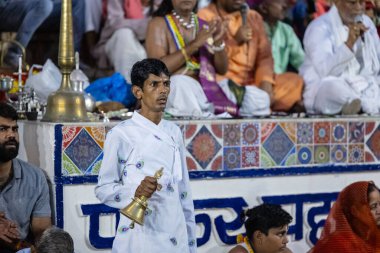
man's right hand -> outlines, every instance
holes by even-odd
[[[20,235],[18,230],[17,228],[17,224],[7,219],[6,218],[4,213],[2,212],[0,212],[0,240],[1,240],[7,243],[11,243],[15,240],[16,240],[20,239]]]
[[[139,197],[144,196],[149,199],[152,195],[158,188],[159,191],[161,187],[162,186],[158,184],[157,179],[153,177],[148,176],[144,178],[144,179],[137,188],[135,193],[135,197]]]
[[[241,26],[237,32],[234,37],[238,44],[240,45],[251,40],[252,38],[252,30],[250,26],[248,25],[243,25],[245,26]]]

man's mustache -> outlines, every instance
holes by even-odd
[[[5,142],[4,141],[4,145],[16,145],[16,147],[19,143],[15,140],[10,140]]]

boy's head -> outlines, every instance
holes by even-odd
[[[284,251],[286,249],[288,224],[293,220],[289,213],[282,209],[281,206],[272,204],[262,204],[246,211],[245,214],[246,218],[245,225],[247,236],[253,244],[255,249],[259,252],[275,253]]]

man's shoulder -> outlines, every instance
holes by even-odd
[[[179,126],[175,123],[171,121],[162,119],[162,122],[164,126],[165,130],[166,131],[170,133],[174,133],[176,134],[181,133],[181,130]]]
[[[35,174],[39,174],[43,173],[42,169],[30,163],[17,158],[16,158],[13,160],[14,166],[20,166],[21,170],[24,171]]]
[[[32,164],[17,158],[16,158],[14,159],[13,160],[13,164],[15,171],[17,168],[20,172],[21,174],[22,181],[26,181],[33,184],[41,184],[39,183],[44,182],[48,179],[44,171],[40,168]]]

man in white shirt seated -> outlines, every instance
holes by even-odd
[[[313,21],[308,27],[304,38],[305,60],[300,69],[300,73],[303,77],[305,82],[304,99],[306,109],[308,113],[333,115],[334,114],[356,114],[362,111],[369,114],[379,114],[380,102],[379,77],[380,64],[379,60],[380,44],[376,29],[369,17],[363,14],[364,10],[363,0],[336,0],[329,12]]]

